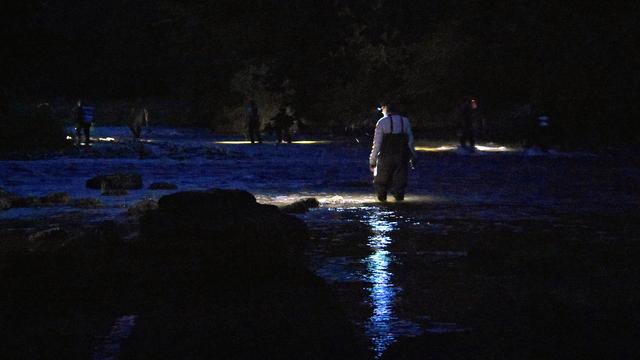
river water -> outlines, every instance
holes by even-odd
[[[181,190],[220,188],[244,189],[253,193],[260,202],[280,205],[305,197],[317,197],[320,207],[300,216],[312,230],[312,241],[306,252],[309,267],[330,284],[352,320],[368,339],[377,356],[401,336],[412,336],[427,332],[470,331],[457,309],[451,309],[439,293],[442,286],[432,265],[455,268],[457,259],[464,257],[474,234],[490,226],[503,226],[517,232],[525,229],[524,223],[534,222],[542,226],[589,226],[589,222],[577,224],[566,219],[578,216],[609,216],[636,211],[640,202],[640,167],[637,155],[631,152],[530,154],[497,144],[485,144],[481,151],[471,154],[456,151],[454,144],[421,142],[417,168],[411,174],[405,203],[378,204],[374,199],[367,162],[369,147],[351,139],[303,141],[278,145],[271,143],[251,145],[234,138],[214,136],[202,130],[184,129],[155,129],[139,143],[131,142],[126,128],[97,128],[92,148],[63,153],[50,158],[30,161],[0,160],[0,188],[22,195],[41,195],[64,190],[74,197],[99,197],[98,191],[85,188],[85,181],[94,175],[122,171],[134,171],[142,174],[145,188],[121,197],[101,197],[106,207],[88,211],[89,217],[96,221],[116,216],[139,199],[157,198],[169,192],[145,189],[151,182],[172,182]],[[0,219],[39,217],[78,209],[58,208],[14,209],[0,213]],[[134,317],[125,317],[116,328],[135,324]],[[101,352],[111,354],[118,344],[100,346]],[[123,331],[116,331],[116,338],[122,338]]]

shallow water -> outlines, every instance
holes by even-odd
[[[457,259],[464,257],[474,235],[490,227],[506,228],[513,232],[525,231],[532,221],[538,227],[574,229],[583,226],[606,237],[610,230],[593,219],[637,212],[640,202],[640,167],[637,155],[622,152],[605,154],[559,153],[528,155],[516,149],[497,151],[499,144],[473,154],[456,152],[453,144],[420,144],[425,150],[419,153],[418,168],[410,173],[409,192],[403,204],[378,204],[373,195],[367,161],[369,147],[345,141],[308,142],[278,145],[271,143],[256,145],[235,142],[233,138],[214,136],[204,131],[187,129],[155,129],[139,143],[130,142],[127,128],[98,128],[94,133],[96,141],[91,148],[34,161],[0,161],[0,188],[22,195],[41,195],[65,190],[73,197],[99,197],[106,207],[84,212],[90,221],[112,218],[140,199],[157,198],[171,192],[145,189],[150,183],[159,181],[175,183],[179,190],[199,190],[213,188],[243,189],[252,192],[260,202],[281,205],[305,197],[316,197],[322,206],[300,216],[312,229],[312,241],[307,251],[308,266],[329,283],[339,296],[350,318],[368,338],[377,357],[400,336],[411,336],[426,332],[453,332],[470,330],[457,309],[451,309],[439,293],[438,268],[455,267]],[[134,171],[142,174],[145,188],[121,197],[101,197],[98,191],[85,188],[85,181],[93,176],[117,171]],[[79,210],[68,207],[13,209],[0,213],[0,219],[32,218]],[[110,350],[104,350],[99,358],[110,358]],[[132,328],[136,319],[121,323]],[[116,335],[116,343],[123,338]]]

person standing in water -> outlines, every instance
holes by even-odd
[[[387,201],[387,194],[391,193],[397,202],[404,200],[408,177],[409,162],[415,162],[416,156],[414,145],[414,140],[410,120],[406,117],[398,114],[396,104],[392,102],[384,102],[380,107],[383,117],[378,120],[375,129],[372,150],[369,157],[370,170],[374,173],[374,186],[378,200],[382,202]]]
[[[254,144],[256,140],[260,143],[262,143],[262,140],[260,130],[260,120],[258,108],[254,100],[250,98],[245,108],[246,125],[248,132],[248,136],[252,144]]]

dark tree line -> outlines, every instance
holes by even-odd
[[[245,95],[255,98],[265,113],[274,112],[280,104],[289,104],[312,125],[329,128],[369,122],[376,102],[382,97],[399,99],[421,128],[454,127],[453,111],[466,94],[479,97],[489,122],[496,128],[507,128],[522,117],[521,106],[530,105],[551,115],[573,139],[607,143],[638,139],[639,92],[637,19],[640,13],[638,4],[507,0],[402,1],[239,0],[195,1],[107,0],[19,1],[4,15],[8,37],[1,62],[7,74],[3,87],[11,100],[62,96],[119,99],[147,98],[178,99],[185,104],[187,123],[196,125],[223,124],[238,120]]]

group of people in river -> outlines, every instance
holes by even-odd
[[[404,200],[408,177],[408,169],[414,167],[417,159],[411,121],[399,111],[397,103],[390,101],[381,103],[378,109],[383,116],[376,123],[369,160],[369,166],[374,178],[373,182],[377,198],[380,202],[386,202],[389,194],[397,201]],[[458,110],[460,125],[459,140],[460,148],[471,152],[475,151],[475,139],[474,128],[483,123],[478,99],[474,97],[466,97]],[[275,134],[277,143],[292,143],[292,128],[299,123],[288,106],[280,106],[275,116],[271,118],[265,129]],[[93,122],[94,107],[88,105],[79,100],[72,113],[76,128],[77,142],[80,146],[81,134],[85,139],[84,144],[88,145],[90,141],[90,129]],[[256,101],[248,98],[244,108],[244,114],[247,136],[251,144],[262,143],[262,123],[260,114]],[[135,139],[140,139],[143,126],[148,126],[149,118],[149,111],[138,101],[128,112],[125,120]],[[546,114],[540,114],[536,119],[536,124],[526,145],[530,147],[536,146],[545,152],[548,148],[550,120]]]

